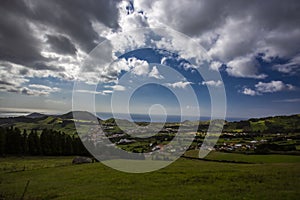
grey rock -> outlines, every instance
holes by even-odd
[[[81,164],[88,163],[92,163],[92,159],[87,157],[75,157],[72,162],[72,164]]]

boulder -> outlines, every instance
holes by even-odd
[[[72,162],[72,164],[81,164],[88,163],[92,163],[92,159],[88,157],[75,157]]]

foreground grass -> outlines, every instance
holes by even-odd
[[[73,157],[48,157],[44,156],[46,157],[23,157],[25,158],[20,157],[16,157],[0,158],[0,174],[7,172],[12,172],[25,171],[38,169],[43,168],[51,168],[55,167],[71,165],[71,162]]]
[[[257,164],[239,164],[208,162],[195,160],[180,159],[166,168],[154,172],[142,174],[133,174],[123,173],[109,168],[100,163],[77,165],[70,165],[71,158],[66,157],[57,159],[45,158],[31,158],[27,159],[15,158],[10,158],[0,159],[0,166],[4,163],[27,163],[28,166],[32,166],[30,170],[20,171],[7,170],[1,169],[0,174],[0,198],[11,199],[20,199],[27,181],[31,180],[24,199],[139,199],[274,199],[298,199],[300,194],[299,190],[300,184],[300,163],[279,163]],[[41,167],[35,163],[45,163]]]

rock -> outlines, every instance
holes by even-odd
[[[81,164],[88,163],[92,163],[92,159],[87,157],[75,157],[72,162],[72,164]]]

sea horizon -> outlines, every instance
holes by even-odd
[[[152,117],[152,122],[168,122],[172,123],[186,121],[186,120],[191,121],[207,121],[211,119],[211,117],[207,116],[192,116],[184,115],[186,116],[174,115],[167,115],[166,120],[164,115],[159,115],[153,114]],[[151,122],[151,120],[150,115],[146,114],[130,113],[131,119],[127,114],[121,113],[117,113],[114,115],[118,117],[115,118],[131,121],[138,122]],[[15,112],[0,112],[0,118],[5,118],[14,117],[25,116],[35,112],[19,112],[13,111]],[[98,117],[103,120],[106,120],[110,118],[114,118],[114,117],[113,113],[105,112],[96,112],[97,117]],[[248,119],[250,118],[236,117],[226,117],[225,120],[231,122],[235,121],[239,121]],[[42,113],[40,114],[51,115],[56,115],[65,114],[63,113],[55,113],[57,114],[50,113],[52,114],[46,113]]]

